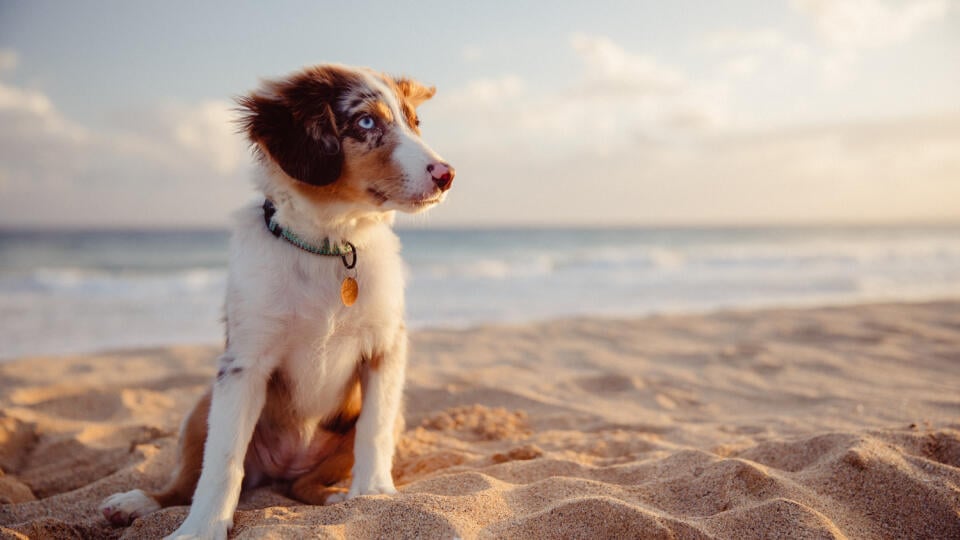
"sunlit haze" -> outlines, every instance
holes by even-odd
[[[420,108],[424,138],[459,170],[447,202],[426,216],[404,219],[403,224],[439,226],[934,222],[960,220],[960,3],[943,0],[795,0],[724,2],[463,3],[459,2],[265,2],[250,4],[191,2],[0,2],[0,226],[224,226],[235,208],[253,199],[250,153],[233,126],[232,98],[254,88],[261,77],[279,76],[305,65],[326,62],[364,65],[438,86],[438,95]]]

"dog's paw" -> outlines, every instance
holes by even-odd
[[[353,487],[348,491],[337,492],[329,494],[324,502],[325,505],[332,505],[362,496],[373,495],[396,495],[398,492],[392,483],[371,486],[359,487]]]
[[[148,496],[140,489],[114,494],[103,501],[99,507],[100,511],[108,521],[115,525],[127,526],[137,518],[159,510],[161,506],[153,499]]]
[[[217,522],[205,525],[197,526],[188,519],[179,528],[170,535],[164,538],[164,540],[226,540],[231,524],[226,522]]]
[[[377,483],[366,486],[352,486],[348,492],[346,498],[350,499],[361,496],[372,495],[394,495],[398,493],[392,481],[391,482]]]
[[[324,502],[324,505],[331,505],[343,502],[348,499],[348,493],[345,491],[333,493],[327,496]]]

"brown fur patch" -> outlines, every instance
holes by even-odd
[[[396,92],[400,105],[400,107],[410,128],[416,133],[420,134],[419,124],[419,120],[416,114],[416,108],[435,95],[436,91],[435,87],[427,87],[420,83],[414,80],[405,78],[400,78],[394,81],[390,80],[388,83]]]
[[[371,188],[387,194],[394,189],[402,175],[402,169],[390,158],[397,144],[395,135],[387,133],[380,147],[370,148],[367,143],[348,138],[344,140],[342,149],[344,157],[341,176],[337,182],[323,186],[315,186],[298,182],[291,182],[290,187],[300,196],[318,205],[340,202],[355,203],[380,203],[368,192]]]
[[[377,101],[372,104],[372,108],[376,113],[383,121],[387,123],[391,123],[394,121],[393,114],[391,110],[387,104],[381,101]]]
[[[269,83],[265,92],[257,92],[237,100],[243,114],[240,122],[241,127],[260,154],[276,162],[287,175],[301,182],[314,185],[330,184],[339,178],[343,162],[341,147],[340,125],[343,119],[335,107],[342,95],[354,88],[363,86],[362,77],[356,72],[337,66],[316,66],[302,71],[285,80]]]
[[[283,461],[293,456],[274,453],[277,444],[284,445],[284,441],[296,441],[295,446],[304,448],[307,453],[296,458],[296,470],[305,465],[309,468],[301,477],[307,476],[315,478],[336,478],[325,484],[333,483],[349,476],[353,461],[352,449],[355,426],[362,404],[358,374],[353,376],[342,391],[341,401],[334,413],[319,424],[309,440],[301,440],[305,421],[294,408],[288,382],[281,372],[275,372],[268,384],[267,399],[245,460],[248,465],[253,465],[269,477],[287,477],[292,462]]]
[[[395,82],[402,100],[407,102],[414,108],[419,107],[421,104],[430,99],[436,94],[436,88],[432,86],[428,87],[414,80],[406,78],[398,78]]]
[[[293,408],[292,397],[287,380],[280,371],[274,371],[268,382],[266,400],[258,422],[265,422],[277,431],[288,431],[299,430],[301,421]]]
[[[331,494],[344,491],[342,488],[329,487],[349,477],[354,463],[354,456],[353,451],[355,436],[355,428],[351,428],[349,432],[342,437],[336,450],[309,472],[296,480],[291,486],[290,493],[293,498],[310,504],[323,505]]]
[[[176,475],[161,492],[147,494],[163,507],[190,504],[202,469],[204,447],[207,436],[207,424],[212,396],[212,389],[209,389],[200,399],[189,414],[180,443],[179,467]]]
[[[337,412],[328,419],[324,421],[322,426],[324,430],[342,434],[345,434],[353,428],[360,414],[362,406],[362,394],[361,390],[359,370],[357,372],[344,389],[341,403],[337,410]]]
[[[370,356],[365,358],[365,364],[368,369],[376,371],[380,368],[383,361],[384,357],[382,353],[376,352]]]

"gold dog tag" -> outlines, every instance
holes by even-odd
[[[351,306],[356,302],[358,295],[358,283],[353,277],[346,277],[341,284],[341,297],[342,301],[345,306]]]

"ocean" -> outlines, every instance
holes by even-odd
[[[465,327],[487,323],[520,322],[574,316],[639,316],[657,313],[694,312],[718,309],[960,297],[960,226],[891,226],[887,227],[812,227],[399,230],[410,277],[406,293],[409,327]],[[216,343],[222,341],[221,310],[225,282],[228,232],[216,230],[174,231],[6,231],[0,231],[0,359],[37,355],[95,352],[107,349],[193,343]]]

